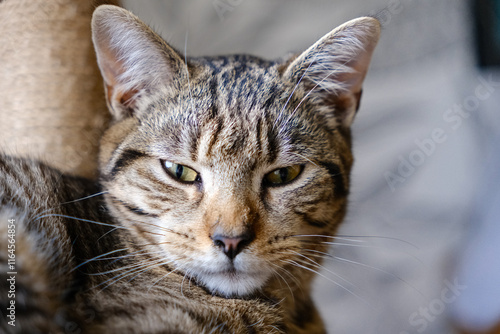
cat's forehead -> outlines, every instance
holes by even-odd
[[[237,55],[227,57],[201,58],[193,61],[195,68],[189,81],[167,98],[161,98],[150,105],[147,119],[144,123],[148,133],[157,133],[156,141],[163,141],[170,151],[174,150],[176,155],[190,155],[192,160],[203,160],[210,164],[219,164],[223,161],[238,161],[241,167],[246,159],[250,167],[256,160],[272,164],[285,152],[294,151],[301,154],[304,147],[321,149],[321,131],[317,124],[304,109],[308,107],[308,101],[302,101],[298,92],[293,90],[294,86],[282,80],[278,68],[279,64],[254,57]],[[295,107],[301,103],[300,111]],[[309,141],[315,145],[305,145]]]
[[[302,97],[299,90],[295,91],[292,83],[282,78],[280,71],[281,62],[269,61],[260,58],[246,55],[225,56],[197,58],[191,61],[190,76],[177,86],[173,99],[168,99],[167,104],[168,111],[177,114],[184,114],[183,118],[188,118],[202,124],[208,119],[218,117],[232,123],[241,124],[255,122],[260,119],[267,121],[281,117],[288,110],[292,109]],[[302,108],[307,105],[308,101],[302,101]],[[295,117],[305,116],[298,112]]]
[[[222,74],[227,75],[233,73],[237,78],[240,74],[261,73],[265,72],[271,74],[277,67],[281,60],[276,61],[263,59],[263,58],[245,54],[234,54],[234,55],[190,58],[190,64],[196,67],[200,70],[204,69],[209,71],[213,75]]]
[[[259,58],[246,55],[234,55],[232,56],[227,56],[208,58],[202,58],[194,62],[198,69],[193,79],[193,84],[190,88],[200,92],[200,96],[211,100],[218,108],[227,109],[228,111],[237,109],[250,111],[254,109],[263,108],[269,108],[281,101],[285,96],[287,88],[285,83],[281,79],[277,69],[279,65],[275,62],[267,61]]]

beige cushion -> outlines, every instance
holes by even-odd
[[[101,76],[98,70],[91,41],[90,26],[91,15],[98,1],[84,0],[5,0],[0,2],[0,94],[0,150],[14,155],[36,157],[63,171],[92,178],[96,175],[96,164],[99,138],[108,121]]]

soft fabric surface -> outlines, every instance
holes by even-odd
[[[97,4],[111,1],[77,0],[46,0],[42,1],[22,0],[5,0],[0,2],[0,144],[2,151],[19,156],[37,157],[62,170],[73,174],[90,177],[96,176],[96,159],[99,140],[108,119],[102,82],[97,66],[90,36],[90,21],[93,10]]]

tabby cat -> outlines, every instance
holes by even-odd
[[[98,6],[92,20],[93,39],[106,90],[105,96],[114,121],[101,140],[99,184],[58,172],[39,162],[4,156],[0,158],[1,281],[9,280],[7,228],[15,228],[15,298],[6,297],[11,286],[1,285],[2,331],[13,333],[324,333],[324,327],[310,296],[310,284],[331,239],[345,215],[352,159],[349,127],[359,106],[362,83],[381,30],[377,20],[366,17],[353,20],[330,32],[302,54],[273,62],[247,55],[189,58],[181,55],[130,12],[112,5]],[[15,327],[7,309],[15,301]]]

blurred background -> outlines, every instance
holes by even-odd
[[[191,56],[237,53],[248,53],[268,58],[274,58],[305,49],[330,30],[348,20],[363,15],[377,15],[383,26],[382,36],[365,83],[361,108],[353,127],[355,161],[349,214],[340,233],[345,237],[335,245],[315,288],[316,299],[331,333],[440,333],[458,333],[458,326],[476,333],[491,328],[500,318],[500,231],[497,223],[500,205],[499,158],[494,156],[500,149],[499,134],[500,76],[495,67],[499,62],[500,38],[500,1],[428,0],[222,0],[186,1],[164,0],[127,0],[122,3],[155,29],[172,45]]]

